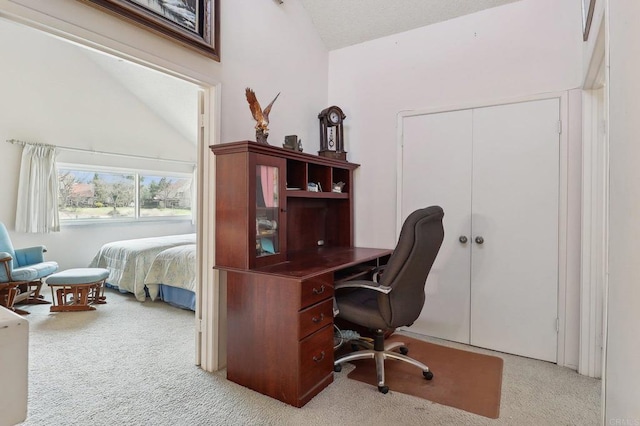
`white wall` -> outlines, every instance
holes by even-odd
[[[560,91],[578,87],[581,82],[580,0],[524,0],[448,21],[331,52],[329,74],[329,102],[345,109],[346,147],[349,159],[362,164],[357,181],[356,238],[359,245],[389,246],[395,243],[395,201],[396,115],[401,110],[446,108],[472,104],[490,103],[503,99],[547,92]]]
[[[318,137],[318,112],[326,107],[328,76],[328,54],[307,13],[298,0],[287,0],[281,6],[272,0],[262,1],[222,1],[222,59],[217,76],[223,83],[221,117],[221,142],[241,140],[255,140],[254,122],[251,116],[244,93],[246,86],[254,89],[263,109],[280,91],[281,93],[270,113],[270,134],[268,140],[270,144],[281,147],[284,142],[284,136],[294,134],[301,138],[305,153],[317,151]]]
[[[280,5],[272,2],[223,2],[221,9],[221,63],[217,62],[76,0],[0,0],[0,17],[25,23],[71,39],[100,46],[143,61],[158,69],[210,86],[218,86],[221,94],[219,108],[212,117],[214,128],[206,144],[255,138],[254,123],[244,96],[244,87],[254,88],[264,107],[279,91],[280,97],[272,109],[269,142],[280,146],[286,134],[297,134],[302,138],[304,147],[317,133],[317,112],[326,106],[328,53],[316,33],[306,12],[296,0]],[[158,123],[157,133],[135,134],[136,143],[130,142],[131,134],[141,130],[137,126],[100,126],[99,117],[86,104],[100,98],[103,112],[130,116],[129,122],[140,123],[154,113],[139,106],[123,93],[115,93],[107,78],[98,79],[107,87],[93,87],[79,75],[67,76],[56,63],[61,59],[73,66],[78,58],[70,49],[63,57],[55,55],[35,55],[27,61],[36,68],[24,75],[6,66],[15,62],[4,60],[1,85],[3,97],[0,114],[9,113],[0,123],[0,154],[3,164],[0,177],[8,191],[0,208],[0,218],[11,230],[15,219],[15,202],[20,151],[16,146],[5,144],[3,139],[16,138],[95,150],[118,151],[117,140],[129,139],[126,153],[164,158],[194,160],[197,154],[195,147],[185,147],[183,143],[169,145],[173,130]],[[118,239],[188,232],[194,232],[191,224],[172,225],[165,223],[157,225],[147,223],[136,225],[106,225],[99,227],[64,227],[60,233],[41,235],[11,234],[14,244],[19,247],[34,244],[46,244],[49,250],[47,258],[58,260],[62,268],[86,266],[101,243]],[[38,79],[50,69],[57,73],[55,79]],[[51,93],[58,96],[38,104],[42,93]],[[10,87],[12,96],[10,103],[3,96]],[[71,88],[61,83],[73,80],[76,85]],[[15,41],[8,38],[7,47]],[[82,108],[75,103],[84,101]]]
[[[609,139],[610,181],[609,264],[607,323],[607,338],[605,372],[605,425],[640,425],[640,419],[640,339],[638,335],[640,327],[640,268],[637,263],[640,246],[640,170],[638,163],[640,156],[640,145],[638,141],[640,134],[640,53],[638,17],[640,17],[640,2],[633,0],[608,1],[609,37]]]
[[[433,25],[330,52],[329,81],[329,103],[341,106],[345,112],[346,149],[350,160],[363,165],[356,171],[356,244],[364,246],[394,247],[396,238],[396,201],[397,115],[400,111],[421,109],[444,110],[471,105],[477,106],[530,95],[574,89],[582,83],[581,0],[524,0]],[[567,295],[566,338],[565,363],[577,367],[578,300],[579,264],[571,257]],[[565,128],[569,132],[569,190],[580,193],[580,132],[572,131],[580,121],[579,97],[570,95],[568,109],[570,122]],[[571,197],[568,209],[571,216],[569,223],[570,247],[579,247],[579,236],[573,223],[580,220],[579,197]]]

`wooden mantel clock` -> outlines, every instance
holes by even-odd
[[[322,156],[346,161],[346,153],[344,150],[344,142],[343,121],[346,117],[341,109],[336,106],[330,106],[320,112],[318,116],[320,123],[320,151],[317,153]]]

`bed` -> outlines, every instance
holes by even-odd
[[[195,311],[196,263],[196,244],[188,244],[166,249],[157,254],[145,278],[145,285],[152,300],[159,298],[164,301],[178,307]]]
[[[99,267],[108,269],[110,274],[107,280],[107,286],[118,289],[122,292],[133,293],[138,301],[146,301],[147,293],[145,286],[145,279],[157,255],[161,252],[170,248],[186,245],[194,245],[196,241],[196,234],[183,234],[160,237],[154,237],[111,242],[103,245],[90,263],[90,267]]]

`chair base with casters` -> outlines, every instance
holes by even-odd
[[[334,372],[340,372],[342,368],[342,363],[347,362],[364,359],[374,359],[376,364],[377,382],[377,386],[379,391],[384,394],[388,393],[389,388],[385,383],[385,373],[384,364],[386,359],[401,361],[408,363],[422,370],[423,377],[428,380],[433,379],[433,374],[427,366],[421,362],[407,356],[408,352],[408,348],[401,342],[394,342],[387,345],[384,344],[384,330],[379,329],[375,331],[373,345],[363,341],[358,341],[357,344],[366,347],[366,349],[353,352],[342,356],[334,361]],[[396,348],[400,352],[394,352]]]

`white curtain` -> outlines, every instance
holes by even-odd
[[[55,160],[56,154],[55,146],[40,144],[25,144],[22,155],[19,183],[18,197],[16,213],[16,232],[43,233],[56,232],[60,231],[58,212],[58,183]]]

